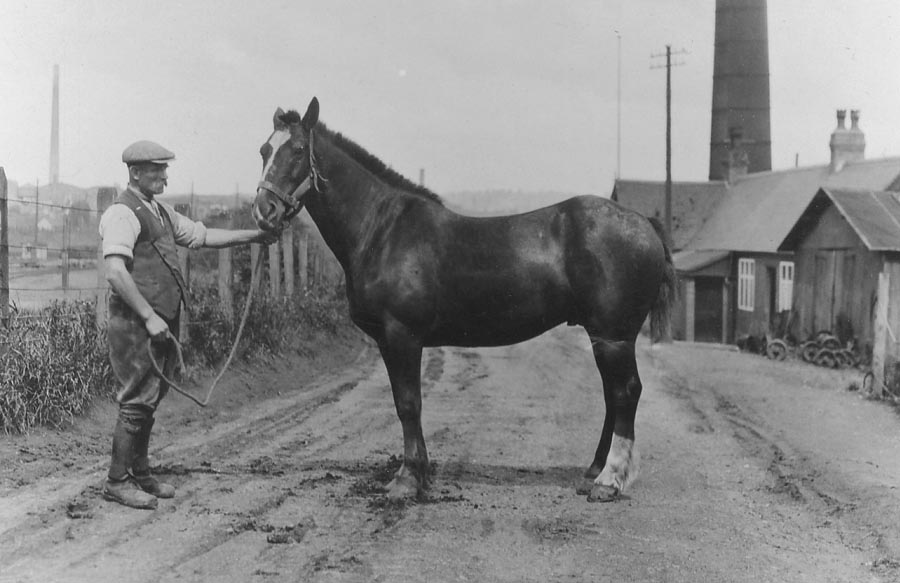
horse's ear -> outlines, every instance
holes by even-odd
[[[318,121],[319,111],[319,103],[316,97],[313,97],[303,118],[302,119],[302,124],[305,129],[308,130],[312,129]]]
[[[287,126],[281,118],[284,114],[284,111],[279,107],[276,111],[273,117],[273,125],[275,130],[284,130]]]

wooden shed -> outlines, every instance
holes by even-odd
[[[831,331],[844,342],[854,341],[863,352],[882,352],[891,361],[896,360],[900,327],[900,197],[900,193],[855,189],[820,188],[779,249],[793,252],[795,261],[795,335],[804,338],[823,330]]]

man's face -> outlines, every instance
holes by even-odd
[[[162,193],[167,185],[167,164],[146,164],[138,166],[134,166],[132,170],[132,183],[139,188],[141,192],[149,197]]]

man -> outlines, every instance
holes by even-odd
[[[152,509],[157,508],[157,498],[173,498],[175,490],[150,474],[148,447],[156,409],[169,388],[152,371],[146,343],[151,338],[154,357],[168,377],[175,372],[177,354],[168,334],[177,337],[182,303],[187,299],[187,290],[176,252],[176,244],[194,249],[202,247],[224,247],[255,242],[272,243],[274,236],[255,230],[230,230],[209,228],[178,213],[168,204],[154,200],[167,186],[167,166],[175,155],[158,144],[141,140],[123,150],[122,159],[128,169],[130,183],[100,219],[100,231],[107,280],[111,286],[108,333],[111,366],[121,386],[117,394],[119,413],[113,436],[111,463],[103,491],[104,498],[133,508]]]

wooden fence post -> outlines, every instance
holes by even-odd
[[[262,245],[257,243],[251,243],[251,280],[250,285],[251,293],[255,293],[259,286],[261,278],[261,272],[257,276],[257,266],[260,260]]]
[[[871,390],[875,396],[882,397],[884,391],[886,354],[888,335],[888,301],[890,286],[890,275],[886,270],[879,273],[875,314],[873,357],[872,363],[873,383]]]
[[[61,272],[61,286],[63,290],[67,290],[69,287],[69,261],[70,231],[70,225],[68,209],[65,209],[64,222],[62,236],[62,242],[60,254]]]
[[[301,290],[305,290],[308,286],[308,246],[309,236],[308,229],[304,228],[300,229],[298,241],[298,265],[299,285]]]
[[[233,288],[233,252],[231,247],[226,247],[218,249],[218,295],[221,308],[228,323],[232,324],[234,319]],[[236,211],[231,213],[230,224],[231,229],[235,228],[236,220]]]
[[[294,229],[290,226],[282,232],[281,241],[283,253],[285,296],[292,297],[294,293]]]
[[[220,305],[226,319],[229,323],[233,323],[233,295],[232,290],[233,280],[232,249],[229,247],[218,249],[218,296]]]
[[[190,292],[191,284],[190,270],[191,266],[190,257],[190,249],[178,246],[177,250],[180,266],[188,292]],[[183,343],[187,342],[189,338],[189,314],[185,304],[180,314],[179,325],[179,341]],[[176,212],[190,218],[192,217],[192,209],[190,204],[184,203],[173,205]]]
[[[281,264],[279,242],[277,241],[274,243],[270,244],[268,248],[269,252],[269,265],[270,287],[270,291],[273,298],[277,298],[280,297],[281,280],[280,271],[280,262]]]
[[[314,284],[319,288],[322,284],[325,266],[324,263],[324,256],[320,245],[318,243],[315,245],[314,258]]]
[[[105,330],[107,325],[108,315],[108,284],[105,274],[105,265],[102,250],[102,240],[98,245],[96,267],[97,278],[96,311],[96,321],[98,329]],[[97,213],[98,221],[102,214],[113,202],[117,195],[117,190],[113,187],[100,187],[97,193]]]
[[[9,319],[9,267],[8,214],[7,191],[8,184],[4,168],[0,166],[0,322],[4,327],[8,325]]]

